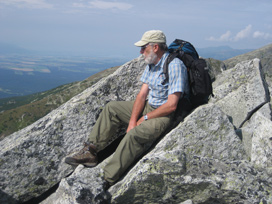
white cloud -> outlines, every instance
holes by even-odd
[[[89,2],[92,7],[102,9],[115,9],[113,8],[117,9],[122,10],[127,10],[133,7],[133,5],[127,3],[115,2],[109,2],[96,0],[94,1]]]
[[[272,34],[259,31],[252,32],[252,25],[248,25],[248,26],[240,31],[234,36],[231,36],[231,31],[227,31],[227,32],[223,34],[218,38],[212,36],[206,39],[210,41],[227,42],[225,41],[232,42],[236,42],[246,38],[251,38],[249,37],[258,38],[267,39],[272,38]]]
[[[231,33],[232,32],[228,31],[227,32],[223,34],[218,38],[216,38],[212,36],[209,38],[207,39],[210,41],[229,41],[230,39]]]
[[[90,8],[107,9],[113,9],[124,10],[128,10],[134,6],[131,4],[119,2],[113,2],[105,1],[96,0],[88,2],[88,5],[86,5],[82,3],[74,3],[73,6],[79,8]]]
[[[255,38],[259,38],[266,39],[272,38],[272,34],[268,33],[260,32],[261,31],[256,31],[253,33],[253,37]]]
[[[39,8],[37,9],[47,8],[45,9],[53,8],[53,5],[45,2],[44,0],[0,0],[0,4],[2,4],[14,6],[20,8]]]
[[[243,39],[250,36],[252,28],[252,25],[248,25],[246,28],[237,33],[233,40],[236,41]]]

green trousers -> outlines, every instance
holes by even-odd
[[[138,126],[129,131],[124,137],[119,144],[113,156],[105,167],[104,172],[105,179],[112,183],[116,182],[133,162],[146,150],[144,145],[157,139],[169,126],[171,122],[172,114],[171,115],[148,120],[143,122]],[[119,127],[121,122],[127,123],[128,125],[131,115],[134,101],[112,101],[107,104],[101,113],[89,137],[89,141],[97,147],[97,151],[103,150],[109,143],[115,135],[118,127]],[[146,103],[145,107],[141,116],[146,114],[155,109]]]

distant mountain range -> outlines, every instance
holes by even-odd
[[[196,49],[201,57],[206,58],[211,58],[219,60],[225,60],[233,57],[239,55],[255,50],[253,49],[234,49],[228,46],[220,46],[218,47],[196,48]],[[21,54],[40,54],[42,55],[46,53],[39,51],[30,50],[14,45],[6,43],[1,43],[0,41],[0,55]]]
[[[255,49],[234,49],[228,46],[221,46],[217,47],[213,47],[201,48],[196,48],[200,56],[204,58],[211,58],[219,60],[225,60],[236,56],[239,55],[247,53],[252,51]]]
[[[35,54],[35,52],[33,51],[28,50],[24,48],[11,44],[7,43],[1,43],[0,41],[0,55],[4,55],[17,54]]]

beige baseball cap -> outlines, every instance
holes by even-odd
[[[162,31],[158,30],[152,30],[145,32],[142,37],[140,41],[136,42],[135,45],[139,47],[146,45],[148,43],[166,43],[166,37],[165,35]]]

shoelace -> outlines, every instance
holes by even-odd
[[[97,156],[97,152],[91,147],[89,143],[86,142],[82,145],[84,146],[83,149],[81,149],[77,154],[76,152],[75,156],[81,155],[86,153],[84,152],[90,152],[93,156]]]
[[[79,152],[74,155],[75,156],[81,155],[88,151],[89,151],[90,147],[89,149],[89,144],[85,142],[84,145],[84,146]]]

